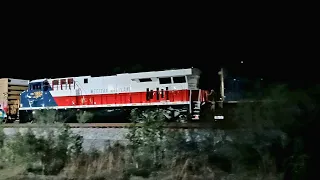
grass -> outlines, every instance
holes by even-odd
[[[2,179],[54,179],[63,180],[80,179],[101,180],[105,179],[120,180],[149,180],[153,179],[162,180],[198,180],[229,178],[233,178],[233,173],[222,165],[226,161],[215,157],[210,156],[214,151],[205,148],[210,148],[210,138],[208,146],[201,147],[201,143],[189,142],[181,141],[179,132],[172,137],[168,137],[162,142],[151,144],[154,139],[152,135],[161,132],[154,124],[149,122],[145,128],[138,128],[141,132],[132,129],[131,133],[142,134],[142,136],[131,137],[131,142],[135,143],[140,138],[144,138],[145,145],[135,146],[131,145],[127,146],[116,144],[102,151],[93,149],[88,152],[71,153],[64,145],[71,140],[75,136],[65,128],[60,129],[57,134],[49,139],[50,144],[41,136],[33,136],[31,131],[25,132],[31,134],[26,134],[18,135],[11,139],[6,141],[1,149],[1,157],[2,167],[0,174]],[[242,173],[243,179],[251,179],[247,176],[258,178],[257,171],[254,173]],[[62,169],[57,174],[53,168],[62,163],[59,159],[66,159]],[[154,133],[144,134],[143,130],[153,131]],[[156,155],[155,148],[158,148]],[[37,144],[37,141],[42,143]],[[42,144],[46,146],[40,146]]]

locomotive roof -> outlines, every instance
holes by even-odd
[[[199,70],[195,68],[189,68],[187,69],[175,69],[171,70],[155,71],[144,72],[132,73],[127,73],[117,74],[117,76],[131,76],[129,77],[133,79],[138,78],[145,78],[158,77],[175,76],[192,75],[193,73],[198,74],[200,74],[200,70]]]
[[[107,76],[97,76],[100,77],[109,77],[122,76],[120,77],[130,76],[131,79],[143,78],[160,77],[180,76],[190,75],[195,74],[200,75],[201,71],[199,69],[195,68],[187,68],[185,69],[176,69],[157,71],[142,72],[132,73],[123,73]],[[30,81],[30,83],[41,82],[42,82],[46,80],[63,79],[59,78],[52,78],[48,79],[39,79]],[[89,78],[93,76],[78,76],[76,77],[64,77],[62,78],[64,79],[73,78]]]
[[[30,83],[34,83],[41,82],[45,81],[47,79],[36,79],[38,80],[34,80],[30,81]]]

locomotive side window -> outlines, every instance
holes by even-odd
[[[168,78],[159,78],[160,85],[161,84],[171,84],[171,77],[166,77]]]
[[[84,80],[84,83],[88,83],[88,79],[86,77]]]
[[[150,78],[142,78],[144,79],[139,79],[140,82],[151,82],[153,80]]]
[[[176,83],[186,83],[186,79],[185,76],[180,76],[182,77],[173,77],[173,82]]]
[[[60,80],[61,90],[66,90],[67,88],[67,86],[66,79],[62,79]]]
[[[52,81],[52,85],[53,91],[54,89],[58,90],[59,88],[59,81],[58,80],[54,80]]]
[[[69,89],[73,89],[71,88],[75,89],[74,82],[75,81],[71,78],[69,79],[68,80]]]

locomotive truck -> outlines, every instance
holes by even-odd
[[[127,73],[98,77],[88,76],[70,77],[50,79],[40,79],[30,81],[26,90],[21,93],[20,98],[20,123],[31,121],[37,112],[52,109],[60,113],[65,122],[77,122],[77,114],[86,112],[90,112],[93,116],[90,122],[126,122],[128,115],[133,108],[143,109],[158,108],[165,110],[167,119],[183,118],[193,120],[199,120],[201,104],[206,103],[206,90],[199,89],[199,79],[202,72],[196,68],[190,68],[186,69],[182,69],[132,73]]]
[[[29,81],[27,80],[8,78],[1,78],[0,81],[0,116],[1,120],[3,120],[7,122],[12,122],[18,119],[19,119],[19,113],[20,97],[20,93],[24,91],[29,88],[28,87]]]

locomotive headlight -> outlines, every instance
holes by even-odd
[[[224,116],[214,116],[214,119],[219,120],[224,119]]]
[[[20,107],[23,107],[23,104],[21,102]]]

